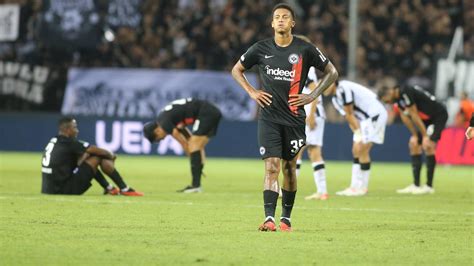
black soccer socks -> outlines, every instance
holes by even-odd
[[[94,176],[94,179],[100,184],[102,188],[107,189],[109,185],[108,181],[105,178],[101,171],[97,170],[97,171]]]
[[[287,191],[283,189],[282,190],[282,213],[281,217],[288,218],[288,219],[291,218],[291,214],[293,207],[295,199],[296,191]]]
[[[427,184],[429,187],[433,187],[434,172],[436,164],[436,162],[435,155],[430,155],[426,156],[427,174]]]
[[[414,180],[414,184],[417,186],[420,186],[420,174],[422,166],[422,158],[421,154],[419,155],[413,155],[411,156],[412,166],[412,171]]]
[[[203,166],[202,161],[201,151],[199,149],[198,151],[192,152],[190,155],[191,170],[192,178],[192,186],[195,187],[200,187],[201,185],[201,178]]]
[[[263,193],[264,206],[265,216],[268,217],[275,217],[275,211],[277,202],[279,195],[279,193],[271,190],[264,190]]]
[[[113,181],[121,190],[126,188],[127,186],[121,176],[118,172],[117,170],[114,170],[109,176]]]

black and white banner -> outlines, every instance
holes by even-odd
[[[14,41],[18,38],[19,32],[19,24],[20,10],[19,5],[9,4],[0,5],[0,41]]]
[[[44,103],[45,88],[50,78],[50,70],[48,67],[44,66],[33,65],[15,62],[6,62],[0,61],[0,94],[2,97],[11,96],[33,104],[40,105]]]
[[[454,61],[446,59],[442,59],[438,60],[437,65],[436,81],[435,94],[438,99],[446,99],[449,97],[458,97],[463,91],[467,93],[472,97],[474,97],[474,60],[461,58]]]
[[[124,26],[135,28],[140,26],[141,21],[142,17],[140,10],[141,5],[143,0],[109,0],[108,5],[108,9],[107,22],[110,27],[113,28]]]
[[[67,86],[61,113],[71,115],[99,116],[137,118],[154,118],[166,104],[177,99],[190,97],[209,101],[217,105],[226,119],[246,121],[254,119],[257,111],[257,105],[248,95],[233,79],[229,73],[210,71],[140,69],[125,69],[103,68],[88,69],[74,68],[69,71]],[[255,74],[249,73],[245,75],[253,85],[257,86],[257,78]]]
[[[41,25],[40,36],[43,42],[50,46],[61,48],[70,47],[93,48],[99,41],[101,37],[100,17],[98,13],[97,6],[94,0],[44,0],[43,4],[42,21]]]

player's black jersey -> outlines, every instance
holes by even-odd
[[[42,172],[43,180],[42,193],[57,193],[61,188],[62,183],[72,176],[73,172],[77,165],[79,157],[84,153],[89,146],[89,143],[72,138],[59,135],[50,140],[45,149],[42,159]]]
[[[400,96],[396,103],[397,103],[401,110],[405,110],[406,108],[411,106],[415,104],[418,110],[425,114],[431,118],[439,114],[447,112],[444,105],[436,100],[435,96],[424,90],[420,87],[415,85],[416,86],[406,86],[400,88]]]
[[[305,125],[305,112],[303,106],[299,107],[293,107],[289,106],[288,102],[290,94],[300,94],[304,88],[310,67],[313,66],[320,71],[324,70],[329,61],[321,52],[317,47],[307,42],[294,36],[292,43],[286,47],[281,47],[276,44],[273,38],[269,38],[256,43],[249,48],[246,53],[241,56],[240,61],[243,66],[248,69],[257,64],[259,70],[262,83],[262,89],[272,95],[272,103],[261,110],[259,118],[280,124],[290,126],[301,126]]]
[[[176,100],[165,106],[158,116],[156,120],[164,130],[166,133],[171,134],[174,128],[178,126],[184,125],[185,126],[193,124],[197,117],[202,106],[209,104],[208,102],[201,100],[189,98],[184,99],[180,99]]]

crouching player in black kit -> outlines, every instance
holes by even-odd
[[[83,141],[77,140],[78,131],[76,120],[70,117],[64,117],[59,120],[59,134],[51,139],[47,145],[42,160],[42,193],[49,194],[56,194],[79,195],[84,193],[90,188],[92,179],[95,179],[104,189],[104,194],[132,196],[143,196],[143,193],[138,192],[127,186],[122,178],[115,168],[114,162],[117,156],[104,149],[102,149]],[[120,189],[120,190],[110,185],[98,168],[109,176]]]
[[[400,116],[403,122],[408,128],[412,135],[409,141],[409,148],[412,161],[412,167],[414,183],[403,189],[396,190],[398,194],[432,194],[435,192],[433,185],[434,174],[436,163],[435,155],[436,143],[441,137],[441,133],[445,127],[448,117],[447,111],[443,104],[437,101],[435,97],[418,86],[410,86],[402,87],[398,85],[394,87],[386,87],[382,88],[379,95],[382,101],[386,103],[396,103],[400,109]],[[420,187],[420,174],[422,166],[422,151],[425,152],[427,171],[427,184]],[[422,120],[418,112],[420,111],[428,116],[429,120]]]
[[[296,164],[297,154],[304,145],[306,140],[305,131],[305,114],[304,105],[312,102],[335,81],[338,75],[334,65],[313,45],[292,35],[292,29],[295,25],[294,11],[288,4],[279,4],[274,7],[271,24],[274,31],[274,37],[260,41],[249,48],[232,69],[232,75],[242,88],[262,107],[258,121],[258,140],[260,148],[260,153],[265,164],[265,171],[263,193],[265,220],[258,230],[265,231],[276,231],[275,218],[275,211],[279,195],[279,188],[278,177],[281,169],[284,177],[282,188],[282,214],[280,220],[280,230],[285,231],[292,231],[290,219],[297,189],[296,170]],[[315,90],[308,94],[302,94],[309,70],[313,66],[324,73]],[[254,66],[258,66],[262,83],[262,89],[258,90],[251,85],[244,76],[244,72]]]
[[[186,154],[190,156],[192,180],[192,184],[177,192],[192,193],[197,193],[202,192],[201,183],[201,177],[204,164],[205,153],[204,149],[210,138],[216,135],[219,123],[222,115],[219,109],[207,101],[188,98],[186,99],[178,99],[165,106],[155,121],[147,123],[143,129],[144,135],[151,143],[156,142],[161,140],[169,134],[173,136],[182,146]],[[187,127],[188,125],[192,125],[192,134]]]

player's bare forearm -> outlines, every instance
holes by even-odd
[[[402,121],[408,129],[413,136],[417,135],[417,132],[413,123],[411,119],[406,115],[402,113],[401,114],[400,116]]]
[[[289,100],[288,102],[290,106],[303,106],[310,103],[318,98],[324,91],[330,87],[330,85],[336,81],[338,77],[338,72],[330,61],[325,67],[324,74],[322,78],[318,83],[317,88],[309,94],[297,94],[289,95]]]
[[[313,99],[317,99],[325,90],[329,88],[330,85],[336,81],[338,77],[338,73],[336,69],[333,64],[330,61],[326,66],[325,68],[323,77],[321,78],[316,87],[316,89],[311,92],[310,95]]]
[[[354,115],[355,114],[346,114],[345,118],[349,125],[349,126],[353,132],[359,129],[360,127],[358,121]]]
[[[418,113],[418,111],[415,105],[412,106],[407,108],[411,119],[413,122],[413,123],[418,129],[422,135],[422,136],[426,136],[427,135],[426,128],[423,122]]]
[[[192,134],[189,130],[188,128],[184,127],[182,128],[177,128],[178,131],[183,135],[186,140],[189,140],[192,135]]]
[[[245,70],[245,69],[240,62],[237,62],[232,69],[231,74],[233,75],[232,76],[245,91],[250,94],[255,90],[256,90],[248,81],[244,74]]]
[[[231,73],[233,77],[239,84],[249,95],[252,99],[256,101],[262,108],[271,104],[271,101],[272,95],[264,91],[255,89],[248,81],[244,74],[245,70],[244,66],[238,61],[234,66],[231,72]]]
[[[188,141],[185,136],[181,133],[181,131],[175,128],[174,127],[172,134],[173,138],[175,138],[181,145],[186,155],[189,155]]]
[[[87,148],[86,152],[92,155],[98,156],[107,159],[114,160],[116,157],[113,153],[105,149],[103,149],[93,145],[91,145]]]

